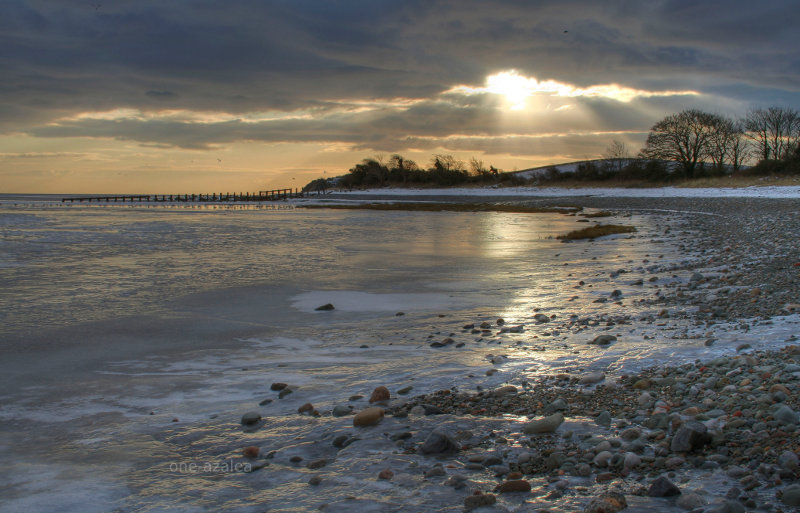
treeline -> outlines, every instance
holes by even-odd
[[[420,167],[417,163],[394,153],[386,162],[382,157],[368,158],[351,168],[348,174],[340,178],[336,186],[344,188],[381,186],[390,185],[421,185],[450,186],[497,181],[507,181],[514,177],[510,174],[501,172],[493,166],[486,166],[483,162],[473,157],[467,164],[451,155],[434,155],[428,168]]]
[[[629,179],[642,179],[652,181],[664,181],[736,174],[764,175],[769,174],[800,174],[800,113],[794,109],[777,107],[751,109],[742,119],[734,119],[693,109],[670,115],[653,125],[644,146],[634,158],[622,142],[614,141],[607,149],[603,160],[586,162],[578,165],[575,172],[565,173],[554,167],[547,170],[543,178],[550,181],[566,179],[582,180]]]

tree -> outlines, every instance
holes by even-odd
[[[761,160],[778,160],[787,157],[797,146],[800,139],[800,113],[794,109],[777,107],[757,108],[749,111],[743,121],[747,136],[755,142]]]
[[[630,156],[629,152],[623,141],[613,140],[610,146],[606,150],[605,154],[603,155],[607,163],[607,167],[617,173],[621,172],[627,160],[629,160]]]
[[[723,117],[715,116],[713,129],[710,133],[707,155],[711,160],[715,170],[719,173],[724,173],[726,164],[730,164],[734,171],[738,170],[741,166],[747,155],[744,134],[740,123]]]
[[[490,171],[486,168],[483,162],[472,156],[469,163],[470,170],[473,175],[481,177],[485,177],[489,175]]]
[[[654,125],[651,129],[642,152],[644,158],[670,160],[680,163],[686,178],[694,178],[698,166],[708,154],[709,148],[709,140],[719,122],[719,116],[692,109],[668,116]]]

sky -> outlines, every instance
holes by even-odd
[[[315,178],[341,175],[364,158],[387,158],[396,152],[426,168],[435,154],[449,154],[465,161],[473,158],[507,171],[602,157],[613,141],[622,141],[633,155],[641,148],[651,126],[665,116],[691,107],[735,118],[756,107],[777,106],[800,109],[800,11],[795,0],[608,0],[600,1],[356,0],[0,0],[0,193],[178,193],[243,192],[301,186]]]

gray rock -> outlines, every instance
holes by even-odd
[[[523,425],[523,432],[527,434],[553,433],[564,421],[564,416],[559,412],[547,417],[527,423]]]
[[[595,419],[595,422],[599,425],[606,427],[610,426],[612,419],[611,414],[607,410],[603,410]]]
[[[550,321],[550,317],[546,315],[541,313],[537,313],[534,317],[534,320],[538,323],[546,323]]]
[[[545,414],[552,414],[559,411],[567,411],[569,408],[568,404],[562,398],[558,398],[546,406],[545,410]]]
[[[701,449],[705,445],[711,442],[711,437],[708,433],[707,427],[702,423],[695,421],[690,421],[681,426],[673,437],[670,447],[673,452],[688,452]]]
[[[737,501],[732,500],[728,500],[716,508],[709,513],[747,513],[743,505]]]
[[[605,335],[600,335],[594,338],[589,344],[605,346],[605,345],[609,345],[614,342],[617,341],[617,337],[612,335],[604,334]]]
[[[448,475],[444,469],[441,464],[438,464],[433,467],[424,473],[424,477],[428,478],[433,477],[438,477]]]
[[[433,431],[422,444],[419,451],[423,454],[438,454],[459,452],[460,448],[459,443],[453,438],[445,433],[437,431]]]
[[[256,425],[260,421],[262,417],[261,417],[260,413],[256,412],[247,412],[242,416],[241,421],[242,426],[251,426]]]
[[[587,385],[592,384],[598,383],[606,378],[604,372],[594,372],[581,376],[579,380],[579,384]]]
[[[784,489],[781,497],[781,501],[785,504],[789,506],[796,507],[800,507],[800,485],[794,484]]]
[[[338,417],[340,417],[348,415],[352,413],[352,409],[348,406],[342,405],[337,405],[333,408],[332,412],[333,416]]]
[[[651,483],[646,494],[651,497],[663,497],[676,496],[681,494],[681,490],[665,476],[661,476]]]
[[[774,412],[773,417],[779,422],[785,425],[798,423],[798,414],[791,409],[788,405],[783,404]]]
[[[778,464],[783,468],[788,470],[793,471],[797,470],[799,463],[798,456],[794,452],[786,450],[787,451],[782,452],[778,458]]]
[[[330,303],[323,305],[316,308],[315,310],[318,311],[330,311],[335,309],[334,305],[333,305]]]
[[[696,509],[701,508],[707,504],[707,500],[702,496],[694,492],[689,493],[681,495],[677,500],[677,505],[682,508],[688,510],[692,510]]]

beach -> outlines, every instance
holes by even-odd
[[[46,508],[57,501],[74,511],[592,511],[774,511],[798,508],[798,403],[800,308],[799,221],[797,197],[656,197],[576,195],[539,196],[489,193],[456,196],[460,202],[497,202],[546,207],[580,206],[583,211],[545,214],[490,213],[417,213],[228,211],[206,216],[212,228],[228,222],[270,225],[288,241],[309,240],[310,249],[283,241],[281,273],[256,274],[274,256],[252,257],[250,281],[230,283],[243,269],[224,265],[225,246],[211,248],[221,260],[202,272],[220,272],[220,283],[207,290],[191,290],[175,283],[168,308],[146,287],[118,293],[106,317],[82,321],[62,316],[49,329],[32,330],[23,308],[12,319],[18,328],[5,334],[6,376],[3,416],[4,457],[24,470],[6,473],[4,512]],[[610,223],[635,226],[636,233],[564,243],[554,237],[574,228]],[[180,249],[179,233],[198,219],[162,209],[149,227]],[[46,356],[60,351],[80,364],[87,339],[100,347],[77,373],[67,372]],[[410,197],[376,192],[327,196],[330,202],[396,201]],[[13,215],[58,217],[64,212],[27,207],[10,210]],[[453,201],[453,194],[414,195],[414,200]],[[253,232],[244,233],[227,247],[241,248]],[[79,509],[92,496],[97,508]]]

